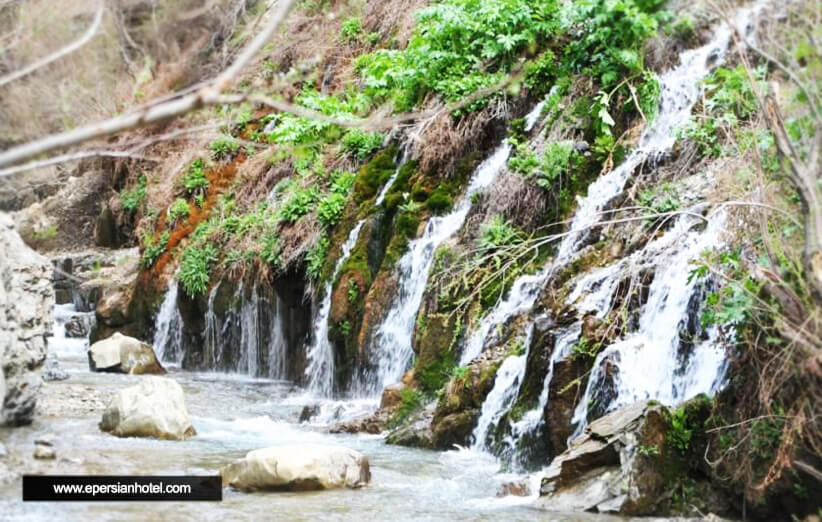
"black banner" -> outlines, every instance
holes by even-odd
[[[99,476],[77,475],[24,475],[22,485],[23,501],[222,501],[222,481],[220,476]]]

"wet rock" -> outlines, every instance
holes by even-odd
[[[96,372],[106,372],[136,374],[152,374],[159,375],[167,373],[157,359],[152,347],[132,337],[124,336],[118,332],[107,339],[97,342],[90,346],[88,352],[90,370]]]
[[[538,506],[551,511],[587,511],[610,512],[633,516],[651,514],[657,502],[663,497],[665,486],[664,474],[666,467],[664,456],[667,450],[665,444],[668,425],[668,414],[664,407],[647,403],[637,403],[611,413],[591,423],[582,435],[571,442],[567,450],[553,460],[547,469],[541,485]]]
[[[507,496],[513,496],[526,497],[531,495],[531,490],[529,484],[525,481],[514,481],[502,484],[498,489],[496,495],[499,498]]]
[[[48,260],[26,246],[16,231],[12,219],[6,214],[0,212],[0,308],[3,312],[0,316],[0,424],[22,425],[31,423],[41,382],[39,373],[46,357],[46,336],[51,334],[52,317],[51,310],[55,300],[51,283],[52,267]]]
[[[99,426],[101,430],[120,437],[150,437],[174,440],[184,440],[196,434],[189,416],[183,391],[179,384],[168,378],[148,376],[137,385],[122,390],[115,395],[104,412]]]
[[[343,447],[306,444],[302,445],[271,447],[251,451],[244,457],[222,468],[223,485],[242,490],[300,491],[345,488],[358,488],[368,485],[371,479],[369,460],[358,452]]]
[[[71,338],[86,338],[89,333],[91,325],[90,317],[83,315],[77,315],[68,320],[65,324],[65,336]]]
[[[379,434],[386,430],[391,417],[391,412],[386,410],[379,410],[372,414],[336,424],[329,428],[329,433],[360,433]]]
[[[310,421],[313,417],[317,416],[320,412],[320,405],[305,405],[302,410],[299,417],[299,422],[301,423]]]
[[[48,353],[42,374],[43,381],[57,381],[69,379],[69,374],[60,366],[56,355],[52,353]]]
[[[385,441],[389,444],[411,447],[416,447],[430,449],[435,449],[434,436],[432,428],[433,412],[430,408],[427,408],[410,421],[388,434]]]
[[[399,383],[398,383],[387,386],[384,390],[381,399],[380,408],[390,410],[395,409],[403,403],[402,393],[406,388],[405,384]]]

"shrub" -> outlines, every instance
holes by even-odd
[[[211,268],[213,264],[217,259],[217,248],[210,244],[202,246],[190,246],[184,250],[180,265],[179,278],[185,292],[191,297],[195,297],[206,293],[210,281],[211,273]]]
[[[167,216],[169,223],[175,223],[180,220],[188,218],[190,211],[188,201],[182,198],[177,198],[168,209]]]
[[[353,188],[356,180],[356,174],[346,171],[339,170],[332,172],[330,190],[335,193],[344,195],[348,195]]]
[[[168,231],[164,231],[157,239],[153,234],[147,235],[143,237],[143,253],[140,260],[140,268],[147,269],[151,268],[159,257],[166,249],[170,235]]]
[[[146,199],[146,188],[147,180],[145,175],[141,175],[138,180],[138,185],[132,189],[128,190],[124,190],[120,192],[120,201],[124,209],[133,214],[141,208]]]
[[[260,254],[260,258],[266,263],[271,266],[276,267],[280,266],[282,262],[281,255],[281,246],[279,238],[276,234],[276,230],[268,230],[262,238],[262,248]]]
[[[342,217],[346,202],[346,197],[337,193],[331,193],[319,201],[317,208],[317,216],[320,222],[327,227],[332,227],[337,224]]]

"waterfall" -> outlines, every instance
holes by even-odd
[[[271,316],[269,336],[268,365],[268,371],[267,375],[272,378],[283,379],[288,379],[288,365],[289,361],[288,356],[286,332],[284,330],[283,320],[284,304],[279,296],[274,292],[273,301],[270,306],[271,310]]]
[[[168,363],[179,363],[182,358],[182,319],[177,306],[178,286],[176,278],[172,277],[169,281],[167,290],[155,320],[155,334],[152,344],[155,352],[161,361]]]
[[[204,318],[205,325],[203,337],[205,360],[212,368],[218,368],[222,362],[222,344],[220,341],[220,334],[218,320],[214,311],[214,304],[221,282],[218,282],[212,289],[209,295],[207,303],[207,309]]]
[[[725,350],[716,342],[718,334],[715,328],[707,331],[707,339],[697,344],[682,363],[680,353],[681,334],[691,315],[697,312],[690,307],[692,299],[699,290],[698,282],[689,276],[693,261],[705,250],[721,247],[722,243],[720,237],[725,225],[724,212],[712,218],[704,232],[692,231],[697,219],[687,215],[679,219],[677,225],[666,236],[677,236],[656,259],[656,273],[649,289],[648,299],[641,312],[638,329],[623,339],[607,347],[597,355],[582,399],[576,408],[573,420],[579,434],[587,421],[589,403],[594,397],[595,390],[605,379],[606,367],[610,367],[608,377],[613,379],[613,398],[603,405],[607,411],[641,400],[654,399],[668,405],[675,405],[700,393],[714,394],[722,384],[725,368]]]
[[[511,145],[504,140],[485,161],[481,163],[471,177],[467,191],[449,214],[430,218],[421,237],[410,242],[407,251],[399,261],[399,290],[386,317],[380,325],[373,340],[376,368],[365,376],[364,386],[367,395],[375,395],[388,385],[399,381],[409,365],[413,355],[412,339],[417,313],[420,307],[435,253],[440,244],[455,234],[463,225],[471,207],[471,196],[490,186],[505,166],[511,151]],[[526,117],[526,130],[531,130],[544,105],[541,101]]]
[[[312,335],[312,341],[306,352],[308,363],[305,372],[306,379],[309,384],[309,389],[313,394],[324,397],[331,396],[334,385],[334,358],[333,349],[328,339],[329,327],[328,321],[332,304],[333,284],[340,270],[350,255],[358,240],[361,230],[365,224],[366,217],[358,222],[350,232],[342,248],[341,256],[337,261],[332,275],[324,287],[322,302],[313,320]],[[375,206],[380,206],[399,173],[404,161],[400,161],[394,173],[379,193],[375,202]]]
[[[530,329],[525,343],[526,353],[519,355],[511,355],[502,362],[496,374],[493,387],[483,403],[478,421],[472,436],[472,449],[485,450],[488,446],[488,438],[491,428],[496,426],[513,404],[518,394],[524,378],[533,329]]]
[[[589,186],[587,197],[580,201],[568,233],[562,241],[554,262],[557,267],[563,265],[577,252],[591,228],[599,222],[603,211],[609,203],[621,193],[628,178],[637,167],[649,160],[655,160],[670,151],[677,139],[676,130],[689,120],[692,109],[702,91],[701,82],[710,72],[723,63],[732,42],[732,28],[723,22],[715,32],[710,42],[699,48],[682,52],[678,66],[659,77],[660,97],[657,115],[640,137],[639,145],[620,166],[597,180]],[[752,17],[761,7],[761,2],[757,6],[739,11],[735,18],[736,27],[747,28]]]
[[[95,324],[95,312],[78,312],[74,303],[68,304],[55,304],[52,311],[53,322],[52,335],[47,338],[47,344],[49,351],[61,358],[86,358],[89,343],[88,334]],[[68,322],[75,322],[79,324],[85,335],[72,336],[67,333],[67,326]]]
[[[245,285],[241,284],[238,289],[238,298],[242,300],[242,305],[240,311],[241,336],[240,343],[240,358],[237,370],[251,376],[259,376],[260,344],[260,310],[258,290],[256,285],[252,286],[250,298],[245,298]]]

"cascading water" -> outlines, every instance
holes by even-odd
[[[48,349],[59,358],[87,358],[87,349],[89,344],[87,332],[93,327],[95,320],[95,312],[78,312],[75,304],[55,304],[53,310],[53,322],[52,335],[47,339]],[[69,322],[79,322],[87,334],[73,337],[67,334],[67,326]]]
[[[473,433],[472,449],[481,450],[488,448],[488,438],[491,428],[497,425],[503,416],[512,406],[519,392],[525,373],[529,350],[530,350],[532,329],[530,329],[525,342],[526,352],[521,355],[513,355],[506,358],[500,366],[495,377],[494,385],[483,403],[478,421]]]
[[[155,320],[155,334],[152,344],[155,352],[161,361],[168,363],[179,363],[182,357],[182,320],[177,306],[178,286],[176,279],[171,277],[168,284],[168,288]]]
[[[399,290],[386,317],[381,324],[373,340],[376,368],[365,373],[365,382],[360,384],[366,395],[375,395],[388,385],[399,381],[409,364],[413,355],[412,340],[416,316],[420,306],[436,250],[440,244],[455,234],[463,225],[471,207],[471,197],[476,193],[490,186],[505,166],[511,151],[511,145],[504,140],[495,150],[476,170],[470,180],[468,188],[451,213],[444,216],[430,218],[421,237],[410,242],[407,251],[399,262]],[[526,117],[526,130],[532,129],[544,104],[538,103]]]
[[[732,41],[733,29],[723,22],[715,32],[711,41],[703,47],[683,52],[678,66],[659,77],[660,93],[659,110],[652,124],[645,129],[636,148],[620,166],[591,184],[586,197],[581,199],[568,231],[561,243],[554,260],[539,273],[523,276],[514,282],[508,296],[483,318],[464,348],[460,364],[467,364],[480,354],[490,332],[513,317],[531,310],[541,289],[556,269],[566,265],[580,249],[589,230],[601,221],[604,210],[622,191],[630,175],[642,164],[666,154],[676,143],[676,129],[687,121],[701,92],[701,81],[715,68],[722,64]],[[635,348],[624,358],[631,370],[622,374],[618,382],[620,399],[610,406],[616,407],[637,398],[655,396],[666,384],[659,379],[671,381],[673,372],[662,372],[677,361],[676,352],[647,358]],[[724,373],[724,353],[715,345],[713,331],[711,339],[697,347],[687,365],[663,396],[690,397],[701,391],[713,392]],[[593,312],[599,319],[608,313],[615,288],[619,281],[618,273],[626,264],[616,263],[584,277],[568,297],[580,314]],[[522,376],[512,374],[514,368],[524,372],[525,361],[509,359],[504,362],[507,374],[498,375],[494,388],[484,403],[474,439],[485,443],[489,426],[501,418],[514,401]],[[542,413],[547,403],[554,363],[567,355],[579,336],[579,327],[559,332],[537,407],[513,425],[506,444],[515,447],[517,438],[536,429],[542,423]],[[655,306],[655,317],[646,319],[649,330],[654,325],[670,323],[677,325],[686,320],[688,299],[694,289],[676,288],[675,299],[684,299],[684,304],[669,307],[664,305],[671,292],[658,291],[660,301]],[[694,256],[686,252],[672,262],[666,275],[685,283],[688,278],[687,264]],[[735,25],[749,31],[750,20],[765,4],[761,2],[751,8],[739,10],[735,18]],[[580,401],[574,419],[580,430],[586,416],[591,390],[597,381],[592,374],[584,400]],[[705,240],[695,242],[705,248],[715,243],[717,224],[712,224]],[[622,350],[618,347],[608,349],[598,357],[594,371],[601,371],[601,358]],[[640,375],[659,372],[650,378],[633,382],[635,369]],[[641,341],[633,337],[619,345],[636,347]],[[677,328],[665,333],[679,337]],[[666,363],[650,363],[655,359],[666,359]],[[674,233],[666,233],[664,237],[670,238]],[[667,339],[668,345],[674,345],[673,340]]]
[[[679,353],[683,330],[691,314],[695,312],[690,305],[699,285],[695,278],[689,277],[693,262],[705,250],[721,247],[722,243],[720,237],[725,225],[724,213],[711,219],[704,233],[692,230],[697,221],[695,217],[685,215],[666,236],[676,235],[666,252],[657,257],[656,273],[649,289],[648,299],[642,310],[638,329],[622,340],[609,346],[597,355],[586,388],[585,394],[575,411],[573,420],[579,433],[587,422],[588,410],[596,389],[605,379],[605,367],[610,365],[609,376],[613,381],[613,398],[599,407],[609,411],[639,400],[654,399],[668,405],[675,405],[700,393],[714,394],[722,384],[726,362],[724,350],[716,341],[717,331],[713,329],[706,331],[707,339],[697,344],[682,361]]]
[[[257,286],[252,287],[250,298],[245,297],[245,287],[241,284],[238,290],[238,298],[242,300],[242,304],[240,312],[241,335],[240,344],[240,358],[238,368],[240,372],[252,376],[259,376],[260,342],[260,304]]]
[[[219,329],[218,319],[214,311],[214,303],[221,284],[219,281],[212,289],[209,295],[207,303],[207,310],[204,316],[205,327],[203,335],[204,349],[206,361],[212,368],[216,368],[220,366],[222,362],[222,346]]]
[[[342,252],[340,257],[337,261],[331,277],[324,287],[323,300],[314,318],[312,332],[312,342],[306,353],[308,363],[305,372],[309,390],[312,394],[324,397],[331,396],[334,385],[334,358],[333,349],[328,339],[329,327],[328,322],[332,301],[333,284],[340,270],[350,255],[359,238],[361,230],[366,223],[365,217],[352,229],[342,247]],[[401,160],[399,165],[392,176],[385,185],[375,200],[375,206],[381,205],[384,199],[399,173],[403,162]]]

